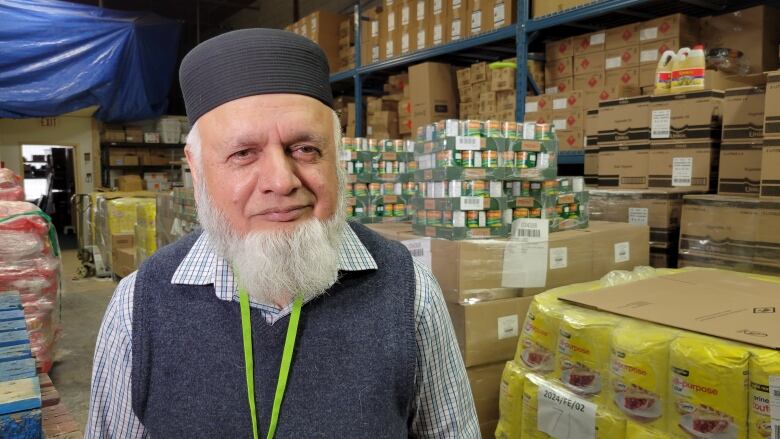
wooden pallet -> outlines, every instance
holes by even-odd
[[[42,408],[43,429],[46,438],[55,438],[64,439],[74,437],[83,438],[83,433],[81,433],[79,425],[75,421],[67,408],[64,404],[60,403],[55,405]]]

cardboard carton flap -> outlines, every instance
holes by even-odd
[[[581,306],[700,333],[774,349],[780,349],[780,280],[721,270],[693,269],[659,277],[567,296],[562,300]]]

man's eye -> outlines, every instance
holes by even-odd
[[[320,151],[317,147],[309,145],[303,145],[293,150],[293,154],[294,153],[302,154],[307,156],[320,155]]]
[[[248,150],[242,150],[237,152],[232,155],[233,157],[239,159],[243,159],[249,157],[251,153],[251,151],[247,149]]]

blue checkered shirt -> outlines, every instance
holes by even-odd
[[[416,364],[414,414],[410,433],[412,437],[439,438],[478,438],[480,434],[472,396],[463,362],[440,288],[427,266],[415,260],[414,264],[416,283],[415,309],[417,357]],[[90,406],[85,438],[148,438],[148,433],[131,409],[131,338],[133,297],[136,273],[132,273],[120,282],[109,304],[98,335],[93,367]],[[238,301],[237,287],[229,263],[214,253],[207,234],[203,233],[178,267],[171,280],[172,284],[195,285],[214,285],[216,295],[220,300]],[[339,254],[338,268],[343,271],[374,270],[378,268],[375,261],[351,228],[347,227]],[[252,307],[259,310],[270,324],[290,313],[291,306],[280,309],[271,306],[250,302]]]

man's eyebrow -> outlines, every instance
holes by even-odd
[[[285,140],[284,144],[291,145],[296,143],[307,142],[314,143],[320,145],[325,145],[326,141],[324,136],[315,133],[309,132],[299,132],[297,133],[293,133],[289,138]]]
[[[255,135],[239,135],[235,136],[226,138],[221,142],[223,147],[231,149],[234,149],[249,145],[256,145],[264,143],[264,139]]]

